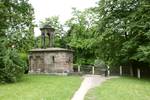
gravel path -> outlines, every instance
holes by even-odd
[[[88,75],[84,76],[84,79],[80,87],[76,92],[71,100],[84,100],[84,97],[88,90],[95,87],[100,85],[101,83],[107,79],[110,79],[111,77],[106,78],[106,77],[98,75]]]

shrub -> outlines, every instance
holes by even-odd
[[[26,53],[19,53],[20,59],[22,60],[22,64],[24,67],[25,73],[29,72],[28,71],[28,54]]]
[[[21,78],[22,75],[24,71],[24,66],[23,62],[20,58],[16,50],[12,48],[6,48],[8,49],[3,50],[5,49],[1,49],[0,58],[0,83],[8,83],[15,82],[20,78]]]

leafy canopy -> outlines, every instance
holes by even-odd
[[[100,46],[98,50],[100,57],[104,59],[109,63],[118,64],[118,65],[123,64],[129,64],[129,63],[133,65],[136,63],[142,63],[140,62],[146,63],[150,63],[148,59],[149,59],[150,55],[150,50],[149,52],[150,46],[150,19],[149,15],[150,13],[150,1],[148,0],[101,0],[100,2],[99,0],[99,5],[96,9],[96,10],[99,15],[99,19],[98,23],[99,27],[98,29],[99,33],[98,34],[99,36],[97,44],[101,45]]]
[[[14,82],[21,76],[24,71],[25,62],[22,61],[19,57],[18,53],[21,52],[27,52],[28,49],[32,47],[33,35],[33,30],[34,26],[32,22],[33,18],[33,10],[32,6],[28,3],[28,0],[0,0],[0,82]]]

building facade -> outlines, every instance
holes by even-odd
[[[60,48],[49,48],[45,49],[33,49],[28,52],[30,52],[29,57],[29,73],[48,73],[46,74],[51,73],[69,73],[73,72],[73,51],[71,50]]]

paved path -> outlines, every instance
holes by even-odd
[[[84,97],[88,90],[95,87],[100,85],[101,83],[107,79],[110,79],[111,77],[106,78],[106,77],[98,75],[88,75],[84,76],[84,79],[80,87],[76,92],[71,100],[84,100]]]

